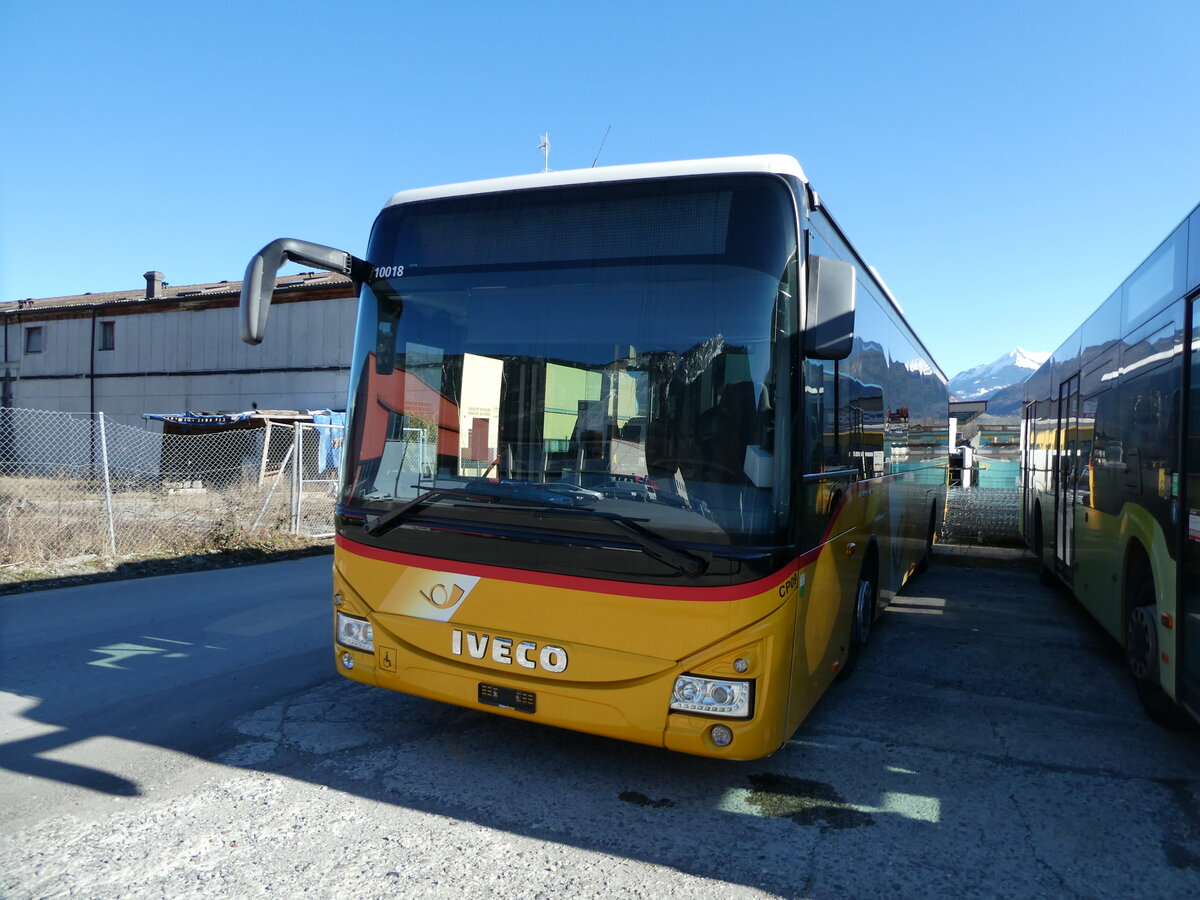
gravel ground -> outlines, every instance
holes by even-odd
[[[610,897],[749,898],[771,896],[760,891],[674,871],[668,867],[618,857],[325,789],[269,773],[247,771],[206,782],[188,795],[123,809],[120,802],[106,818],[85,822],[70,815],[4,841],[5,872],[0,881],[4,896],[14,899],[48,897],[257,897],[261,896],[487,898]]]

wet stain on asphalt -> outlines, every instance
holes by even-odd
[[[1164,855],[1168,864],[1177,869],[1200,870],[1200,825],[1200,791],[1194,793],[1193,782],[1177,779],[1163,779],[1161,783],[1172,793],[1184,820],[1184,827],[1164,835],[1162,844]]]
[[[755,807],[764,817],[789,818],[798,825],[819,826],[822,830],[855,828],[876,825],[872,816],[850,805],[829,784],[771,773],[749,776],[753,789],[746,798],[746,802]]]
[[[676,805],[674,801],[665,798],[657,800],[653,800],[645,795],[635,791],[625,791],[618,795],[618,799],[627,802],[636,804],[641,806],[655,808],[670,808]]]
[[[1180,842],[1171,840],[1163,840],[1163,847],[1164,855],[1169,865],[1177,869],[1191,869],[1200,870],[1200,855]]]

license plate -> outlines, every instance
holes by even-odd
[[[536,696],[533,692],[523,691],[481,682],[478,686],[478,699],[481,704],[533,714],[536,708]]]

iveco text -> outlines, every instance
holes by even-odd
[[[539,666],[550,673],[564,672],[569,662],[565,648],[553,645],[542,646],[536,663],[529,655],[538,649],[538,645],[531,641],[520,641],[514,646],[513,638],[495,637],[482,633],[466,632],[467,653],[475,659],[483,659],[487,653],[488,642],[491,641],[491,658],[495,662],[511,666],[514,660],[522,667],[532,669]],[[452,632],[452,653],[459,656],[463,655],[463,632],[455,628]]]

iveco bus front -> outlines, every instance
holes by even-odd
[[[866,632],[878,606],[882,547],[876,547],[864,590],[859,559],[829,545],[854,491],[845,473],[824,478],[801,448],[823,446],[826,426],[838,428],[804,396],[826,386],[804,382],[805,361],[845,359],[852,348],[855,271],[852,261],[807,259],[800,225],[813,201],[798,165],[787,157],[759,157],[545,174],[397,193],[376,220],[365,261],[315,245],[276,241],[251,262],[244,297],[246,340],[261,341],[273,270],[289,257],[343,271],[361,283],[340,498],[336,514],[335,633],[337,666],[348,678],[453,703],[694,753],[752,759],[780,747]]]

